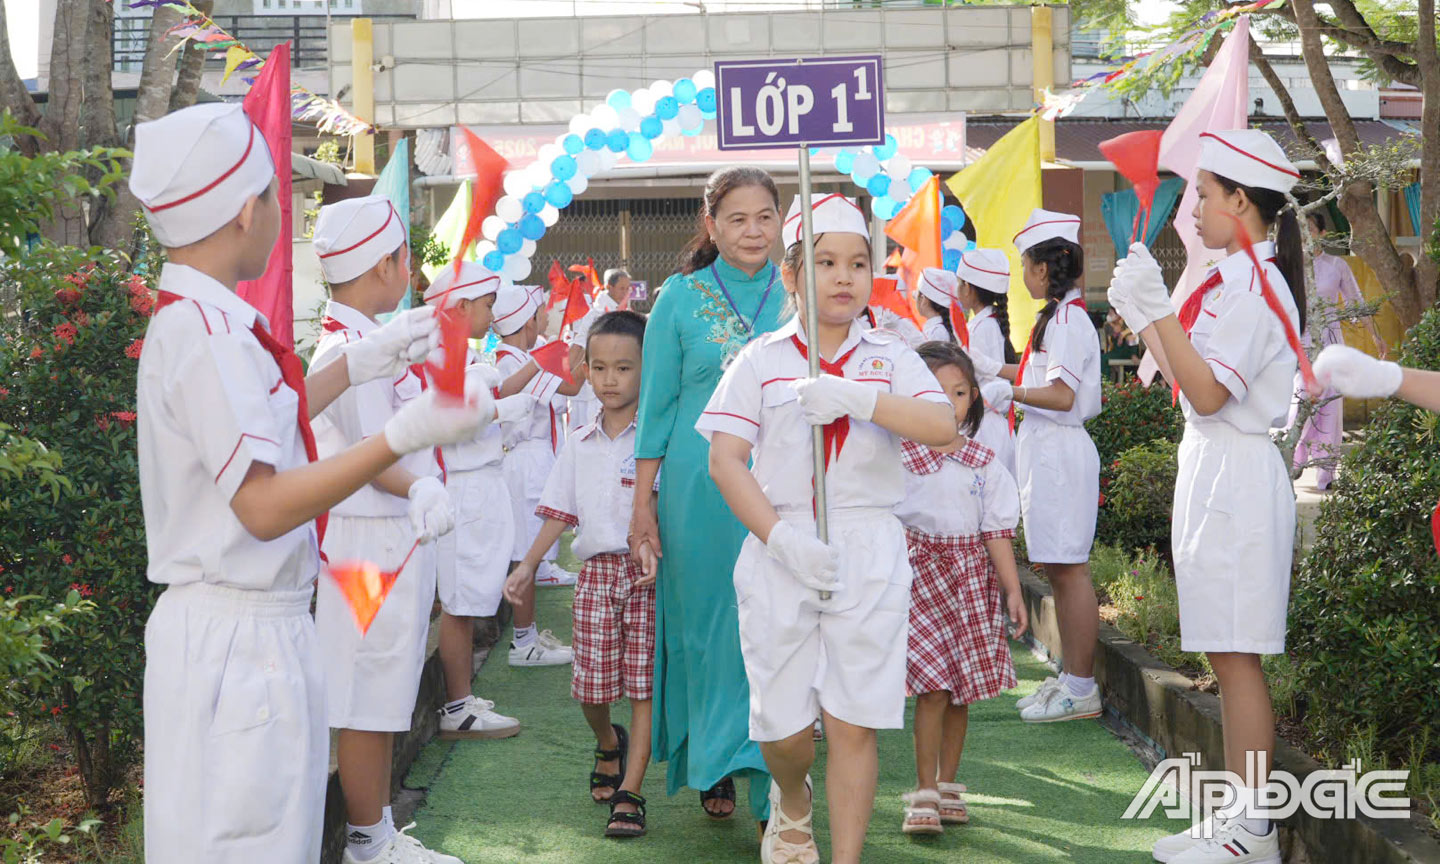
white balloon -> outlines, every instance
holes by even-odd
[[[482,236],[488,240],[493,241],[497,238],[500,231],[506,227],[506,222],[497,215],[492,215],[487,217],[482,221],[481,230]]]
[[[586,131],[590,128],[590,121],[587,115],[582,113],[571,118],[568,126],[569,132],[583,137]]]
[[[942,241],[942,249],[953,249],[961,252],[965,251],[968,239],[961,231],[954,231],[950,237]]]
[[[538,161],[525,168],[525,174],[532,186],[542,188],[548,184],[552,178],[549,163],[539,162]]]
[[[892,174],[892,179],[888,190],[887,195],[897,201],[904,202],[911,196],[912,191],[904,174],[898,177]]]
[[[584,192],[588,187],[588,179],[584,174],[578,173],[570,178],[567,183],[571,191],[574,195],[578,195]]]
[[[600,170],[601,166],[601,155],[596,151],[587,149],[576,157],[578,169],[578,173],[587,177],[592,176]]]
[[[538,214],[544,224],[548,227],[553,227],[558,222],[560,211],[552,205],[547,204]]]
[[[913,167],[910,159],[902,154],[898,154],[885,161],[886,172],[892,177],[897,178],[907,178]]]
[[[485,239],[478,241],[475,247],[474,258],[471,260],[480,260],[488,253],[496,250],[496,245],[493,240]]]
[[[503,187],[506,194],[519,198],[531,191],[531,185],[522,171],[513,170],[506,173],[503,180]]]
[[[618,111],[620,127],[628,132],[633,132],[638,131],[641,119],[641,115],[632,107],[627,107]]]
[[[517,198],[507,195],[497,201],[495,207],[495,215],[506,223],[513,223],[518,221],[524,214],[522,202]]]
[[[682,130],[682,126],[676,118],[668,120],[662,121],[662,135],[665,137],[672,137],[681,134]]]
[[[701,69],[691,76],[691,80],[695,83],[697,90],[715,86],[715,78],[712,69]]]
[[[649,86],[650,92],[658,99],[673,95],[673,83],[665,80],[657,80]]]
[[[599,152],[602,162],[602,171],[611,170],[617,163],[620,155],[607,149]]]
[[[521,248],[517,254],[522,257],[527,258],[532,257],[536,248],[536,242],[529,239],[523,239]]]
[[[657,99],[656,96],[646,89],[641,89],[633,92],[631,106],[643,117],[653,113]]]
[[[852,169],[852,174],[857,174],[866,177],[872,176],[880,171],[880,167],[879,160],[869,151],[859,153],[855,158]]]
[[[685,130],[695,129],[703,125],[704,118],[698,105],[691,103],[680,106],[676,119],[681,128]]]
[[[607,104],[602,104],[594,109],[590,114],[593,126],[608,131],[619,125],[619,117],[615,109]]]
[[[532,267],[530,259],[517,254],[507,256],[502,269],[502,275],[513,282],[524,279],[530,274]]]
[[[538,152],[537,161],[548,167],[553,160],[564,153],[564,149],[555,144],[545,144],[540,147]]]

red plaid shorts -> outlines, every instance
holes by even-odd
[[[643,575],[641,568],[626,554],[602,554],[585,561],[578,576],[573,605],[573,664],[572,697],[584,704],[610,704],[624,697],[633,700],[652,699],[656,626],[654,585],[636,589],[633,583]]]
[[[1003,534],[950,537],[930,535],[907,529],[907,543],[913,574],[907,665],[907,690],[910,695],[949,690],[954,705],[969,704],[993,697],[1017,684],[1005,631],[1005,618],[999,586],[983,541]]]

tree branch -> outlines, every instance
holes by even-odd
[[[169,110],[174,111],[194,104],[198,96],[203,74],[206,52],[198,46],[191,45],[182,50],[177,79],[174,89],[171,94]],[[203,14],[210,15],[213,9],[214,0],[195,0],[192,5]]]
[[[1250,59],[1275,94],[1281,105],[1283,113],[1297,139],[1309,150],[1310,154],[1321,170],[1328,174],[1332,171],[1332,167],[1322,145],[1314,139],[1296,107],[1288,89],[1275,71],[1256,40],[1251,39],[1249,43]]]
[[[11,53],[4,3],[0,1],[0,111],[7,110],[24,126],[36,128],[40,122],[41,114],[33,99],[27,91],[15,65]],[[24,136],[16,140],[23,155],[32,157],[38,152],[39,144],[32,136]]]
[[[1414,46],[1406,43],[1380,39],[1353,5],[1349,5],[1350,11],[1354,12],[1360,28],[1359,32],[1341,24],[1334,24],[1316,17],[1316,29],[1321,35],[1361,50],[1384,74],[1397,81],[1419,87],[1420,76],[1418,65],[1402,61],[1397,55],[1410,55],[1414,53]],[[1265,11],[1261,14],[1273,14],[1298,25],[1295,12],[1290,5]],[[1349,4],[1349,0],[1338,0],[1334,5],[1338,11],[1342,4]]]
[[[1419,19],[1416,59],[1421,72],[1422,109],[1421,128],[1432,131],[1421,138],[1421,198],[1419,235],[1424,238],[1440,220],[1440,136],[1434,133],[1440,126],[1440,48],[1437,44],[1436,0],[1418,0]],[[1440,262],[1422,252],[1417,256],[1416,281],[1421,302],[1429,306],[1434,305],[1440,285]]]
[[[184,37],[165,34],[171,29],[185,20],[185,14],[179,7],[168,5],[157,6],[151,20],[140,80],[138,85],[135,118],[136,123],[159,118],[168,112],[176,74],[176,57],[170,52]]]
[[[112,81],[112,44],[114,29],[114,8],[111,3],[91,3],[86,55],[85,93],[81,116],[81,146],[113,146],[116,142],[116,125]]]

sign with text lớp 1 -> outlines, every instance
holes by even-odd
[[[719,61],[715,66],[718,124],[719,150],[883,144],[885,139],[883,79],[883,64],[880,55],[863,56]]]

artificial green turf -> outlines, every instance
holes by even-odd
[[[721,823],[703,816],[696,793],[688,791],[673,799],[665,797],[664,766],[653,766],[645,781],[650,833],[644,838],[619,841],[602,837],[607,809],[590,801],[587,782],[594,740],[569,692],[570,667],[511,669],[498,650],[477,677],[476,692],[525,724],[521,736],[503,741],[432,742],[422,753],[406,783],[429,788],[427,801],[416,815],[416,835],[431,848],[461,857],[468,864],[680,862],[758,862],[756,831],[745,804],[745,784],[741,784],[737,816]],[[1038,686],[1047,669],[1013,644],[1021,685],[1016,691],[972,707],[971,727],[959,780],[968,785],[971,821],[936,838],[912,839],[899,832],[903,809],[899,796],[914,784],[911,739],[906,730],[880,733],[881,777],[875,812],[868,835],[865,860],[892,864],[949,861],[983,864],[991,862],[1149,862],[1152,841],[1178,829],[1158,815],[1147,822],[1125,822],[1119,817],[1148,774],[1128,748],[1097,723],[1086,721],[1030,726],[1019,720],[1013,701]],[[571,590],[540,590],[539,624],[568,640]],[[823,855],[828,850],[822,744],[814,773],[817,791],[816,829]],[[615,719],[628,725],[628,707],[618,707]]]

